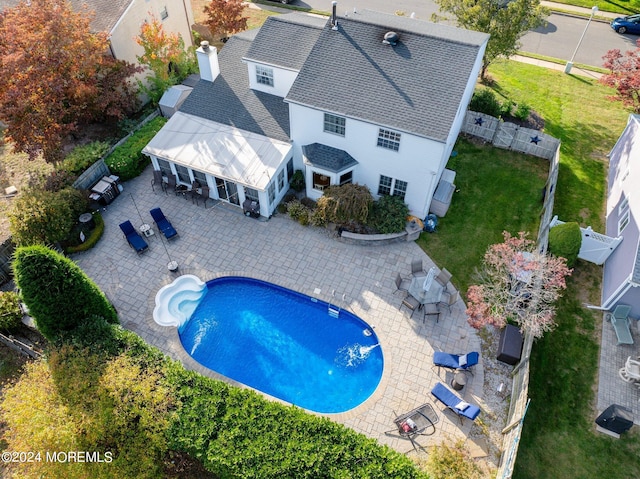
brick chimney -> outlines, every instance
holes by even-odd
[[[209,45],[209,41],[202,41],[200,46],[196,51],[201,80],[213,82],[220,72],[220,69],[217,56],[217,49],[214,47]]]

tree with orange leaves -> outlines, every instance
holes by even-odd
[[[566,286],[565,278],[573,271],[566,266],[566,259],[550,256],[537,250],[535,242],[527,238],[522,231],[517,237],[513,237],[507,232],[503,232],[504,242],[490,246],[484,256],[483,266],[478,274],[479,284],[470,286],[467,293],[468,305],[466,312],[469,324],[477,330],[489,324],[501,328],[511,321],[517,323],[521,328],[537,338],[554,328],[555,303]]]
[[[0,16],[0,118],[7,126],[6,134],[17,151],[28,153],[32,159],[41,153],[47,162],[55,162],[62,159],[62,141],[82,123],[119,120],[136,107],[135,91],[127,79],[140,68],[115,59],[110,54],[106,33],[91,34],[90,23],[92,14],[84,8],[76,13],[66,0],[23,0],[17,6],[5,10]]]
[[[210,4],[205,6],[203,11],[208,17],[205,23],[214,37],[223,35],[236,33],[247,29],[247,18],[242,15],[246,7],[241,0],[211,0]]]
[[[157,104],[167,87],[177,84],[190,74],[197,71],[194,49],[186,50],[184,41],[180,34],[170,33],[165,32],[161,22],[151,13],[151,20],[143,24],[139,34],[134,40],[143,48],[144,54],[136,57],[140,63],[148,67],[151,73],[144,82],[139,81],[139,85],[142,91],[148,95],[153,104]]]

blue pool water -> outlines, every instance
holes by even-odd
[[[340,311],[337,318],[328,313],[328,304],[272,284],[248,278],[224,277],[207,282],[208,290],[189,319],[178,330],[184,349],[199,363],[227,377],[303,408],[320,413],[334,413],[343,412],[358,406],[373,393],[380,381],[383,368],[383,356],[375,334],[365,322],[347,311]]]

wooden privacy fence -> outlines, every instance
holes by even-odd
[[[500,148],[508,149],[551,160],[554,156],[560,144],[559,140],[537,130],[521,127],[513,123],[502,121],[489,115],[468,110],[462,126],[462,132],[480,138]]]

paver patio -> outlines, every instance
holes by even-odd
[[[241,209],[222,203],[196,206],[189,200],[151,188],[152,173],[150,166],[141,176],[125,184],[123,193],[102,212],[105,222],[104,235],[94,249],[71,257],[108,296],[118,310],[122,325],[175,359],[179,359],[188,367],[217,377],[188,357],[180,345],[175,328],[160,327],[152,318],[155,294],[164,285],[174,280],[177,274],[168,272],[167,263],[172,259],[179,263],[179,274],[192,273],[206,281],[222,275],[233,274],[262,279],[347,308],[375,328],[384,354],[384,371],[380,386],[370,398],[352,411],[330,417],[401,452],[412,449],[408,440],[385,435],[393,426],[394,413],[403,413],[427,402],[432,404],[439,417],[435,434],[418,440],[423,447],[438,444],[444,439],[465,437],[471,427],[470,420],[461,425],[457,417],[433,400],[430,391],[437,381],[450,382],[451,373],[432,367],[433,351],[461,352],[480,351],[480,338],[466,322],[462,300],[457,302],[450,313],[443,313],[438,324],[430,317],[423,324],[417,313],[411,320],[406,309],[398,310],[402,296],[393,293],[395,272],[409,273],[411,260],[421,257],[427,269],[434,264],[414,242],[404,242],[383,246],[360,246],[343,243],[323,229],[301,226],[283,215],[273,217],[267,222],[244,217]],[[119,223],[128,219],[137,227],[152,221],[148,210],[159,206],[181,236],[168,243],[158,232],[148,239],[149,251],[138,256],[127,244],[118,227]],[[463,392],[466,401],[482,405],[483,375],[482,357]]]

